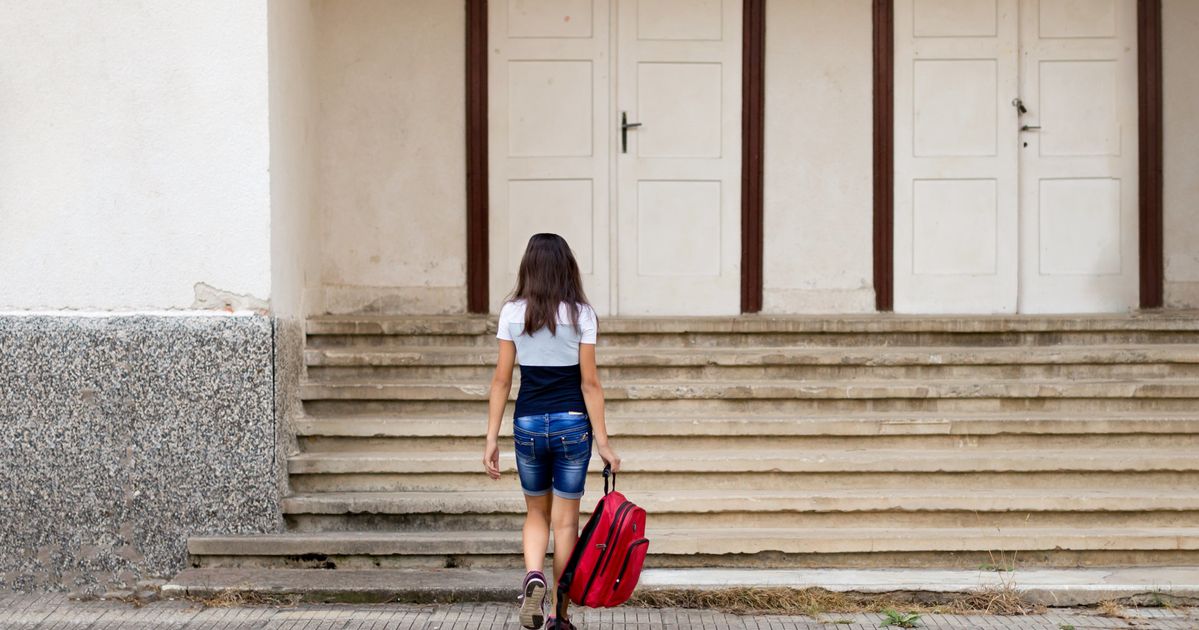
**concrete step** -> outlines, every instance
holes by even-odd
[[[831,450],[898,449],[902,450],[973,449],[1168,448],[1199,447],[1199,414],[1138,414],[1095,416],[1060,416],[1015,413],[980,415],[974,417],[927,414],[802,417],[787,416],[607,417],[610,434],[621,444],[643,451],[764,449]],[[302,418],[297,423],[300,448],[305,452],[477,452],[486,429],[479,416],[427,416],[414,418],[373,416],[358,417]],[[507,418],[501,426],[504,450],[510,449],[511,423]]]
[[[763,450],[782,450],[798,452],[907,451],[937,456],[943,453],[957,451],[971,452],[1033,450],[1056,452],[1066,450],[1097,449],[1155,450],[1162,449],[1189,449],[1199,452],[1199,434],[1085,434],[1079,435],[1002,434],[978,436],[916,435],[902,436],[641,436],[626,438],[616,436],[621,449],[632,448],[640,452],[677,453],[725,451],[751,453]],[[361,453],[398,454],[417,452],[456,454],[475,454],[481,451],[484,438],[440,437],[409,438],[301,437],[298,441],[301,452],[313,454]],[[512,450],[515,443],[509,437],[500,445],[502,451]]]
[[[835,315],[774,315],[627,317],[602,317],[604,332],[613,334],[678,333],[687,332],[721,334],[735,333],[800,332],[860,334],[879,332],[949,332],[953,333],[1111,331],[1180,331],[1199,332],[1199,313],[1177,310],[1149,313],[1035,315],[899,315],[895,314]],[[452,335],[495,334],[495,315],[420,315],[416,316],[349,314],[313,316],[307,320],[306,334],[311,335],[406,335],[429,334]]]
[[[806,490],[832,491],[870,489],[890,489],[897,490],[940,488],[955,491],[984,491],[998,487],[1040,490],[1088,490],[1098,487],[1114,491],[1152,492],[1151,488],[1181,488],[1199,485],[1199,471],[1154,470],[1141,472],[1090,470],[979,471],[973,472],[928,472],[922,471],[840,472],[836,470],[816,472],[730,472],[702,474],[687,471],[642,473],[622,477],[621,488],[634,493],[669,488],[680,490],[719,490],[733,494],[753,490]],[[520,493],[517,475],[505,472],[499,480],[492,480],[482,473],[481,452],[477,456],[480,468],[470,472],[390,473],[367,472],[355,473],[292,473],[288,480],[293,492],[437,492],[488,491]],[[592,493],[603,486],[599,471],[593,469],[586,480],[587,487]]]
[[[938,398],[957,399],[1145,399],[1162,398],[1199,399],[1199,382],[1194,379],[1148,379],[1144,380],[1051,380],[1044,381],[1004,380],[977,381],[955,380],[911,382],[865,381],[758,381],[628,382],[604,383],[605,400],[803,399],[825,400],[920,399]],[[300,386],[301,399],[478,401],[487,399],[490,383],[416,382],[326,382],[308,380]],[[518,390],[514,386],[509,399],[514,399]]]
[[[1165,345],[1199,343],[1199,333],[1192,331],[1148,330],[1113,331],[1017,332],[972,333],[926,332],[848,333],[690,333],[610,333],[601,324],[601,333],[598,343],[601,353],[616,348],[644,348],[707,349],[749,347],[871,348],[891,346],[908,347],[1037,347],[1063,345],[1078,346],[1111,346],[1129,344]],[[308,335],[305,342],[306,348],[352,348],[383,349],[413,347],[475,347],[485,351],[494,350],[498,343],[494,332],[477,335]]]
[[[1096,512],[1199,511],[1199,489],[1147,489],[1139,492],[1099,490],[1056,492],[1052,490],[1020,490],[996,489],[963,493],[941,489],[911,490],[874,489],[827,491],[799,490],[747,490],[738,494],[708,490],[660,490],[636,492],[634,499],[651,514],[682,513],[709,514],[723,512],[917,512],[940,511],[1009,512]],[[338,515],[351,514],[525,514],[525,500],[521,494],[490,491],[460,491],[456,492],[354,492],[297,494],[283,499],[282,510],[287,515],[306,514]],[[588,515],[602,494],[597,490],[584,497],[580,509]]]
[[[1195,414],[1199,408],[1199,399],[1191,398],[1116,397],[1094,398],[1047,397],[985,397],[835,398],[828,397],[762,398],[605,398],[605,408],[607,417],[709,417],[713,416],[744,417],[789,415],[793,417],[876,414],[961,416],[1006,413],[1079,416],[1083,415],[1148,414]],[[487,418],[489,402],[484,395],[473,399],[458,400],[381,398],[373,399],[338,398],[316,398],[303,401],[303,412],[311,417],[356,416],[424,417],[467,416]],[[505,417],[511,417],[514,411],[511,399],[505,408]]]
[[[1125,550],[1179,552],[1199,552],[1199,528],[1030,528],[999,530],[992,528],[908,529],[886,528],[828,528],[665,529],[653,527],[652,516],[646,525],[654,565],[669,564],[672,556],[721,556],[725,554],[790,553],[818,553],[1002,551],[1019,552]],[[205,565],[204,557],[310,558],[404,556],[428,557],[445,556],[520,556],[520,532],[430,532],[344,532],[206,536],[193,536],[187,542],[187,552],[192,554],[193,564]]]
[[[971,436],[1009,434],[1043,435],[1118,434],[1176,434],[1199,433],[1199,408],[1192,412],[1168,413],[1111,413],[1099,412],[1084,414],[1011,412],[985,414],[875,413],[814,415],[768,414],[739,415],[721,414],[669,415],[606,415],[606,423],[612,436],[900,436],[921,435]],[[483,437],[487,429],[477,413],[454,415],[439,413],[408,417],[400,415],[354,415],[304,416],[296,420],[296,431],[299,436],[404,438],[415,437]],[[501,429],[502,437],[511,437],[511,416],[508,412]]]
[[[829,348],[795,347],[757,347],[696,349],[662,348],[611,348],[597,355],[597,364],[603,366],[638,366],[649,367],[799,365],[862,366],[932,365],[1105,364],[1128,363],[1168,363],[1199,364],[1199,344],[1138,344],[1102,346],[1054,346],[1023,348],[999,347],[951,347],[933,348],[911,347]],[[304,352],[307,366],[364,366],[371,367],[425,365],[454,366],[495,366],[496,350],[465,347],[408,347],[383,349],[327,348],[309,349]]]
[[[871,449],[847,451],[826,451],[762,450],[758,451],[690,450],[665,455],[660,451],[621,451],[622,470],[631,473],[715,474],[720,473],[835,473],[845,474],[915,472],[931,473],[998,472],[1141,472],[1156,471],[1189,472],[1199,471],[1199,459],[1191,449],[1089,449],[995,451],[991,450],[944,450],[924,452],[900,449]],[[289,474],[481,474],[481,449],[475,452],[364,452],[302,453],[288,458]],[[500,471],[513,474],[516,470],[514,454],[501,450]],[[601,471],[604,462],[597,456],[592,456],[589,470]]]
[[[1150,597],[1199,600],[1199,567],[1044,569],[1021,569],[1014,572],[932,569],[807,569],[777,570],[647,569],[640,575],[639,591],[662,589],[697,593],[716,589],[758,587],[818,588],[836,592],[867,593],[914,593],[922,601],[935,602],[940,597],[973,592],[985,593],[1013,589],[1026,602],[1048,606],[1087,606],[1110,600],[1153,601]],[[251,595],[292,595],[309,602],[408,602],[417,603],[478,601],[511,602],[524,574],[522,569],[393,569],[320,571],[278,568],[256,569],[232,569],[190,568],[178,574],[161,589],[164,596],[208,598],[229,592]]]
[[[937,489],[928,491],[850,490],[834,491],[748,490],[737,493],[707,490],[640,491],[630,495],[652,514],[655,527],[671,529],[754,528],[830,528],[837,527],[916,528],[990,527],[1004,529],[1072,526],[1142,528],[1191,526],[1199,520],[1199,494],[1179,491],[1160,492],[1147,488],[1131,492],[1083,492],[1073,495],[1059,491],[1010,491],[955,492]],[[417,531],[430,528],[432,523],[441,531],[486,530],[519,531],[524,521],[525,502],[520,493],[490,491],[371,493],[317,493],[296,495],[283,500],[287,529],[296,532],[373,531]],[[600,493],[595,492],[583,499],[584,519]]]
[[[713,380],[874,378],[879,379],[925,378],[939,379],[1090,378],[1182,377],[1199,375],[1199,344],[1122,346],[1071,346],[972,348],[955,347],[937,348],[882,347],[862,348],[758,347],[714,348],[699,352],[692,348],[606,348],[597,355],[602,380]],[[383,349],[361,348],[318,348],[305,351],[308,375],[315,380],[433,380],[487,382],[495,366],[495,348],[427,346]]]
[[[808,365],[643,367],[639,366],[598,367],[601,383],[643,382],[678,383],[701,381],[840,381],[857,380],[887,382],[916,382],[952,380],[971,381],[1012,380],[1112,380],[1199,379],[1199,363],[1144,363],[1112,364],[1093,364],[949,365],[885,366],[876,367],[855,365],[840,366]],[[310,381],[333,383],[378,382],[489,383],[494,373],[494,365],[465,367],[417,365],[404,367],[310,367],[305,370]],[[513,372],[513,389],[518,388],[521,378],[520,369]]]
[[[1189,527],[1199,521],[1199,511],[1099,512],[993,512],[938,511],[934,512],[721,512],[709,514],[670,512],[654,515],[654,526],[659,528],[708,530],[712,529],[843,528],[920,529],[987,528],[1008,531],[1041,528],[1097,527],[1133,531],[1150,528]],[[467,531],[521,531],[525,518],[521,514],[373,514],[357,513],[334,515],[297,514],[285,516],[286,530],[296,533],[321,533],[378,531],[397,533],[435,529],[444,532]]]
[[[965,414],[909,413],[808,414],[700,415],[605,415],[604,421],[613,436],[678,437],[687,436],[992,436],[996,434],[1097,434],[1142,433],[1199,433],[1199,413],[1198,409],[1188,413],[1090,413],[1084,414],[1009,412]],[[415,416],[366,414],[361,415],[302,416],[296,420],[296,434],[312,437],[483,437],[487,427],[476,414],[430,414]],[[506,415],[500,431],[502,437],[512,437],[512,415]]]
[[[806,345],[829,346],[894,345],[919,346],[991,346],[1118,343],[1199,343],[1199,313],[1172,312],[1145,314],[1039,316],[901,316],[889,314],[818,316],[784,316],[747,315],[728,317],[601,318],[600,344],[604,346],[694,347],[739,347],[769,345],[801,346]],[[316,317],[307,321],[307,344],[309,348],[346,346],[429,345],[464,345],[495,346],[495,316],[440,316],[422,317],[349,315]]]

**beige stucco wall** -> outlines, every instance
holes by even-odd
[[[309,0],[269,0],[269,78],[271,237],[271,309],[280,317],[296,317],[320,311],[319,304],[305,304],[305,297],[318,296],[321,267],[319,225],[316,202],[316,121],[315,22],[312,4]]]
[[[439,0],[318,0],[316,4],[319,108],[318,204],[321,215],[323,301],[326,312],[372,311],[437,313],[465,311],[465,255],[464,2]]]
[[[270,241],[267,91],[267,3],[243,0],[121,2],[0,0],[0,309],[151,310],[201,308],[264,308],[270,292]]]
[[[1194,0],[1163,0],[1164,196],[1165,305],[1169,307],[1199,307],[1199,64],[1199,3]]]
[[[769,0],[767,4],[764,217],[764,311],[769,312],[868,312],[874,310],[872,280],[872,146],[871,63],[872,28],[870,0]]]

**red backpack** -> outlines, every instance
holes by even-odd
[[[558,582],[558,600],[561,606],[568,600],[578,605],[596,608],[618,606],[628,600],[637,584],[647,552],[649,541],[645,536],[646,512],[615,490],[615,475],[606,465],[603,472],[605,496],[600,500],[582,531]],[[608,476],[612,475],[612,491],[608,490]],[[564,618],[559,610],[559,618]]]

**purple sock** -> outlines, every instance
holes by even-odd
[[[539,577],[544,584],[546,581],[543,571],[534,571],[529,571],[526,575],[524,580],[524,584],[527,585],[530,579],[534,577]]]

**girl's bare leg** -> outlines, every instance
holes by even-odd
[[[556,593],[558,581],[572,552],[578,537],[580,499],[567,499],[557,496],[553,501],[551,513],[551,523],[554,533],[554,555],[553,559],[554,577],[554,588],[551,592],[554,598],[555,612],[557,609]]]
[[[553,503],[552,492],[542,496],[533,496],[525,495],[527,510],[527,514],[523,529],[523,549],[526,572],[533,571],[543,571],[545,557],[548,545],[551,514],[551,507]]]

